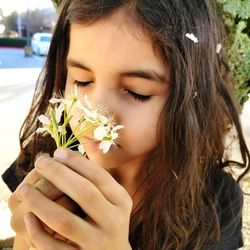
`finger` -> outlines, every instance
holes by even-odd
[[[9,201],[9,207],[12,208],[13,208],[13,205],[14,207],[17,202],[18,204],[18,198],[15,194],[17,190],[18,192],[19,186],[20,188],[23,184],[28,183],[32,185],[33,185],[38,182],[41,178],[45,178],[35,169],[32,169],[29,173],[23,180],[16,189],[11,198]]]
[[[34,184],[40,180],[42,178],[43,178],[36,169],[32,169],[26,176],[20,184],[21,185],[25,183]]]
[[[62,196],[56,200],[55,201],[55,202],[63,207],[69,211],[74,212],[72,213],[77,214],[80,209],[79,205],[76,203],[71,199],[68,196],[64,195]],[[44,228],[50,235],[54,235],[55,232],[45,224],[43,223],[42,223]]]
[[[26,203],[32,213],[37,217],[44,223],[53,230],[71,241],[76,243],[83,242],[80,246],[86,247],[82,245],[90,242],[97,242],[96,236],[99,234],[96,228],[79,217],[70,212],[53,201],[49,199],[32,186],[28,184],[22,186],[19,191],[19,195],[21,200]]]
[[[55,151],[54,155],[55,159],[70,167],[70,168],[86,178],[96,185],[108,200],[112,203],[116,205],[120,205],[129,204],[132,202],[131,198],[123,186],[120,185],[106,170],[90,161],[84,157],[80,154],[71,150],[65,148],[63,149],[59,149]]]
[[[41,165],[47,168],[44,172],[45,177],[51,181],[60,189],[69,196],[80,205],[83,210],[99,225],[103,227],[107,226],[108,222],[113,218],[114,214],[115,206],[111,203],[105,198],[100,190],[91,182],[71,169],[59,162],[51,158],[45,157],[41,157],[38,161],[37,165]],[[104,210],[105,212],[105,216],[103,216]],[[45,161],[45,164],[40,162]],[[74,185],[70,184],[74,182]]]
[[[63,195],[63,192],[60,190],[54,185],[49,181],[43,177],[36,183],[34,185],[37,189],[47,197],[52,200],[53,200],[57,199]]]
[[[68,250],[75,250],[75,247],[65,242],[55,238],[47,233],[43,228],[38,219],[31,213],[30,213],[26,215],[24,219],[29,238],[35,246],[38,249],[55,250],[53,249]]]

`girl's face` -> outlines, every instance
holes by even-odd
[[[101,104],[107,108],[110,112],[114,113],[116,122],[125,126],[125,128],[119,130],[119,135],[118,148],[111,148],[107,154],[103,154],[98,148],[96,144],[89,143],[84,146],[89,159],[101,165],[107,169],[116,168],[129,167],[134,169],[140,167],[143,161],[147,156],[156,146],[156,127],[158,118],[161,111],[166,100],[168,92],[168,73],[167,68],[159,57],[154,51],[150,40],[143,32],[125,24],[121,18],[114,16],[108,20],[88,26],[83,26],[79,24],[71,24],[69,52],[67,58],[67,67],[68,71],[66,87],[66,97],[73,90],[76,83],[78,83],[78,94],[87,94],[90,100]],[[87,138],[78,138],[80,142],[86,142]],[[72,122],[71,126],[73,131],[75,126]]]

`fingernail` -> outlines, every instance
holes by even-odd
[[[67,149],[63,148],[61,148],[57,149],[54,153],[54,157],[60,159],[65,159],[69,156],[68,155]]]
[[[45,165],[46,167],[46,165],[48,162],[48,157],[44,155],[43,155],[39,157],[38,158],[35,163],[35,168],[42,169]]]

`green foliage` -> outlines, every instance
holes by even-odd
[[[57,9],[63,0],[50,0],[54,3],[53,4],[55,7]]]
[[[223,21],[225,25],[227,35],[224,42],[225,52],[227,56],[229,63],[230,68],[232,71],[234,79],[236,92],[239,102],[242,106],[247,99],[250,92],[250,0],[216,0],[218,4],[218,9]]]
[[[16,38],[2,37],[4,38],[0,38],[0,46],[7,47],[21,47],[19,48],[25,47],[27,43],[27,39],[25,38]]]

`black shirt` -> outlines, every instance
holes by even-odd
[[[219,169],[214,172],[216,173],[213,177],[214,188],[214,192],[218,197],[219,214],[221,229],[221,237],[220,241],[216,244],[206,247],[201,250],[235,250],[243,246],[242,231],[241,233],[242,225],[242,219],[243,197],[242,191],[239,185],[232,177],[229,173],[227,173],[220,169]],[[18,170],[15,161],[4,173],[2,177],[4,181],[8,186],[12,193],[22,181],[24,177]],[[190,248],[185,250],[191,250]]]

